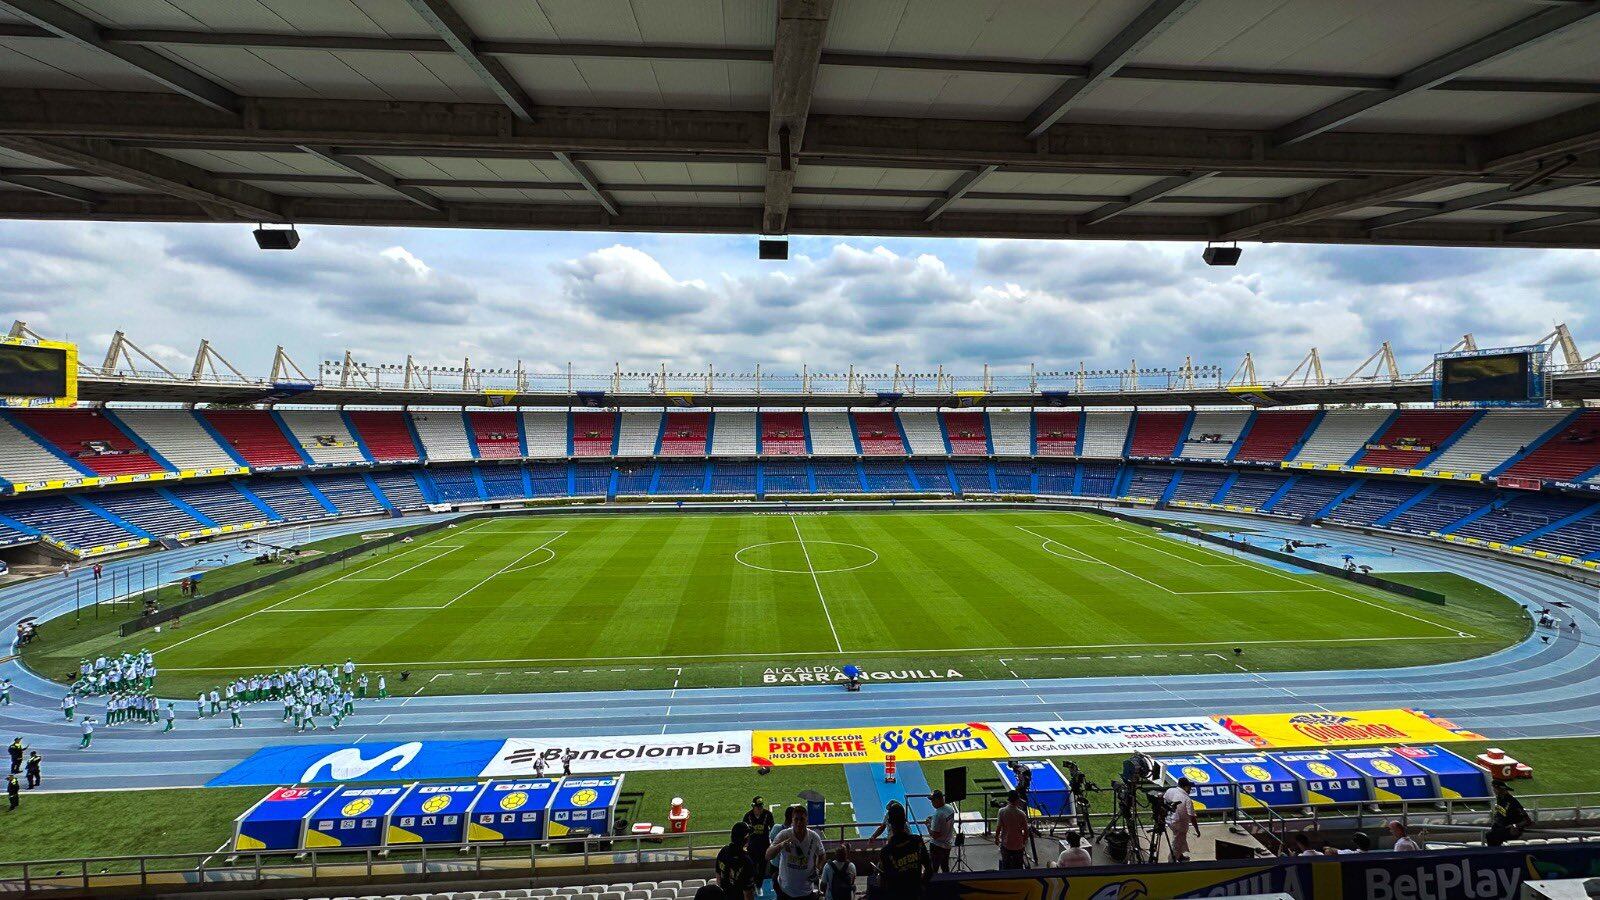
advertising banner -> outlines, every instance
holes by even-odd
[[[1191,716],[1187,717],[1093,720],[1079,721],[985,723],[1001,740],[1002,745],[1010,756],[1048,756],[1126,754],[1134,752],[1157,753],[1188,753],[1210,750],[1244,750],[1256,746],[1230,731],[1211,717]]]
[[[678,769],[737,768],[751,766],[751,733],[747,731],[722,731],[677,734],[603,737],[513,738],[506,741],[479,774],[488,777],[525,777],[536,775],[535,760],[543,759],[545,774],[562,774],[562,760],[572,753],[571,772],[575,774]]]
[[[1217,721],[1231,733],[1257,748],[1334,746],[1381,743],[1433,743],[1450,741],[1481,740],[1481,736],[1419,710],[1402,709],[1344,712],[1323,712],[1280,714],[1254,714],[1217,717]]]
[[[898,761],[912,762],[936,759],[998,758],[1007,755],[1001,741],[988,725],[981,723],[875,727],[850,729],[821,729],[765,730],[754,732],[752,761],[757,765],[794,765],[875,762],[883,762],[888,755],[894,755]]]

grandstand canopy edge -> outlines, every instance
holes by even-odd
[[[661,0],[645,5],[571,4],[560,17],[491,0],[440,0],[446,15],[424,18],[402,0],[273,3],[270,17],[256,3],[32,0],[0,7],[0,170],[0,218],[132,221],[227,221],[613,231],[1314,242],[1468,246],[1600,247],[1600,79],[1591,63],[1600,28],[1597,4],[1524,0],[1412,0],[1373,23],[1374,5],[1337,0],[1236,4],[1227,0],[969,3],[961,0]]]

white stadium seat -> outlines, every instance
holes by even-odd
[[[1375,434],[1390,416],[1392,410],[1372,409],[1332,411],[1327,414],[1292,461],[1328,465],[1345,465]]]
[[[426,412],[412,411],[411,416],[418,435],[421,439],[429,462],[469,460],[473,458],[461,410],[435,410]]]
[[[948,455],[949,451],[945,446],[937,411],[931,410],[902,410],[897,414],[913,455]]]
[[[523,427],[526,436],[528,457],[540,459],[558,459],[568,457],[569,421],[566,411],[535,410],[522,412]]]
[[[853,456],[858,453],[849,419],[848,413],[842,410],[818,410],[808,412],[807,416],[813,454],[817,456]]]

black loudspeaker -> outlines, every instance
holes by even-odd
[[[758,246],[758,259],[763,260],[788,260],[788,241],[781,239],[760,239]]]
[[[964,766],[945,768],[944,775],[943,793],[947,802],[957,802],[963,800],[967,797],[967,779],[968,769]]]
[[[299,238],[297,231],[292,228],[286,229],[275,229],[259,228],[254,231],[254,236],[260,250],[293,250],[298,246]]]
[[[1213,266],[1234,266],[1238,264],[1242,254],[1242,248],[1236,247],[1207,246],[1203,252],[1203,258],[1206,264]]]

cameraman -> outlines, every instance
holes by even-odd
[[[1195,806],[1189,792],[1194,786],[1188,777],[1183,777],[1163,794],[1161,799],[1167,810],[1165,824],[1169,832],[1171,843],[1171,862],[1188,862],[1188,840],[1190,829],[1197,837],[1200,832]]]

